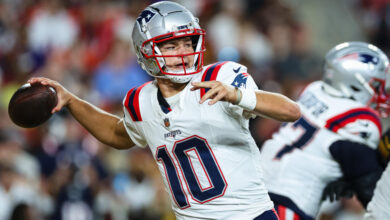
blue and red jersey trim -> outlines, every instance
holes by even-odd
[[[136,87],[130,90],[129,91],[126,96],[125,102],[125,106],[131,117],[133,121],[142,121],[142,119],[140,111],[139,94],[143,87],[152,82],[150,81],[138,87]]]
[[[382,132],[382,128],[380,119],[377,113],[372,110],[368,108],[356,108],[335,116],[327,120],[326,123],[325,127],[334,132],[336,132],[341,128],[345,127],[346,125],[355,121],[359,119],[362,119],[372,121],[377,127],[381,135]]]
[[[301,220],[301,217],[296,213],[292,210],[291,210],[287,207],[282,205],[275,205],[275,207],[277,211],[278,217],[279,215],[279,220]],[[289,216],[287,213],[287,210],[290,210],[291,212]]]
[[[293,219],[294,220],[314,220],[315,218],[311,216],[308,215],[295,204],[290,198],[277,194],[270,192],[269,191],[269,195],[274,204],[275,207],[280,220],[286,220],[285,210],[288,209],[294,212]]]
[[[269,210],[264,212],[258,216],[253,219],[254,220],[283,220],[281,219],[280,219],[276,211],[274,210],[276,209],[271,209],[273,210]]]
[[[169,107],[166,107],[162,105],[160,105],[161,108],[164,113],[166,114],[172,111],[173,110]]]
[[[172,111],[172,110],[169,104],[163,96],[160,89],[158,89],[157,96],[158,101],[161,109],[165,114],[167,114]]]
[[[218,73],[221,67],[229,61],[224,61],[226,62],[218,62],[209,66],[205,71],[202,77],[201,82],[210,81],[216,80]],[[200,90],[200,94],[201,98],[203,97],[205,93],[210,89],[208,88],[201,88]]]

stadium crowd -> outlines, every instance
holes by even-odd
[[[80,97],[106,110],[122,115],[122,100],[129,89],[152,79],[139,66],[131,49],[131,29],[137,16],[147,5],[157,1],[133,0],[1,0],[0,8],[0,219],[174,219],[169,200],[153,158],[148,149],[137,148],[126,151],[114,150],[101,144],[89,134],[65,111],[57,112],[45,125],[32,129],[22,129],[13,124],[8,117],[7,106],[13,92],[33,76],[44,76],[57,80]],[[324,34],[320,40],[312,27],[316,20],[308,22],[292,2],[280,0],[209,0],[189,1],[181,0],[180,2],[196,15],[207,32],[205,63],[215,60],[231,60],[245,64],[259,87],[269,91],[281,92],[294,100],[306,84],[321,77],[323,51],[317,49],[315,42],[319,40],[326,42],[329,50],[334,44],[349,40],[365,40],[376,45],[388,54],[390,50],[388,13],[390,6],[386,1],[364,0],[344,1],[355,25],[359,26],[363,33],[355,39],[330,39]],[[278,129],[279,123],[270,119],[258,118],[251,122],[252,133],[259,146]],[[343,206],[360,216],[363,210],[354,199],[342,201]],[[339,208],[328,208],[322,218],[326,219]],[[314,3],[301,7],[310,10]],[[333,31],[323,29],[324,33]]]

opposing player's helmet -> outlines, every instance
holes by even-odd
[[[336,46],[328,52],[325,58],[324,72],[323,81],[339,92],[344,97],[350,98],[367,105],[378,112],[382,117],[386,117],[390,111],[390,97],[385,91],[385,83],[388,72],[389,61],[387,57],[380,49],[373,45],[362,42],[346,42]]]
[[[182,6],[176,3],[167,1],[162,1],[149,6],[139,15],[133,28],[132,37],[134,47],[139,63],[151,76],[156,77],[167,78],[174,82],[181,83],[189,81],[194,74],[198,73],[202,70],[203,66],[204,40],[205,30],[201,29],[198,23],[198,19],[193,16],[192,13]],[[158,46],[161,43],[183,37],[190,37],[193,44],[194,52],[185,54],[173,55],[163,55]],[[168,57],[177,57],[182,60],[183,70],[171,70],[166,67],[164,59]],[[184,56],[194,56],[194,65],[189,68],[185,68]]]

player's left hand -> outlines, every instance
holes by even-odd
[[[207,104],[212,105],[219,101],[225,101],[236,104],[235,103],[237,100],[237,94],[235,88],[235,87],[223,83],[219,81],[208,81],[204,82],[192,82],[192,86],[191,91],[194,91],[203,88],[207,88],[209,89],[201,99],[200,104],[204,103],[207,99],[211,99],[211,101]]]
[[[354,192],[350,183],[345,180],[341,178],[327,184],[327,185],[324,190],[322,196],[322,200],[327,200],[325,199],[329,198],[331,202],[338,200],[342,197],[345,198],[350,198],[353,196]]]

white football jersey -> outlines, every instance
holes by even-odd
[[[263,182],[262,170],[260,166],[260,152],[253,139],[248,128],[248,118],[243,116],[244,111],[241,107],[220,101],[213,105],[208,105],[208,101],[202,104],[198,102],[208,89],[191,91],[191,82],[207,81],[216,80],[239,87],[245,87],[249,89],[257,89],[256,85],[244,66],[233,62],[222,62],[206,66],[203,71],[195,76],[179,94],[178,103],[171,108],[162,104],[161,95],[159,100],[158,89],[155,81],[133,89],[129,91],[124,101],[125,126],[129,135],[134,143],[142,147],[148,146],[153,154],[164,181],[166,189],[171,198],[173,209],[178,219],[252,219],[265,211],[273,208],[273,204],[270,200]]]
[[[379,220],[390,219],[390,162],[387,166],[380,179],[377,183],[376,187],[374,191],[374,195],[367,208],[367,212],[364,217],[365,220]]]
[[[261,149],[261,164],[264,171],[265,184],[270,193],[287,198],[291,201],[302,211],[307,215],[315,217],[318,211],[320,204],[323,190],[328,183],[342,176],[342,172],[340,166],[332,157],[329,150],[330,145],[337,140],[348,140],[363,143],[375,149],[378,143],[381,132],[381,123],[379,118],[375,112],[367,107],[358,102],[349,99],[334,97],[323,91],[323,81],[310,83],[300,96],[298,103],[301,109],[302,117],[294,123],[289,123],[283,124],[279,131],[273,135],[272,139],[266,141]]]

